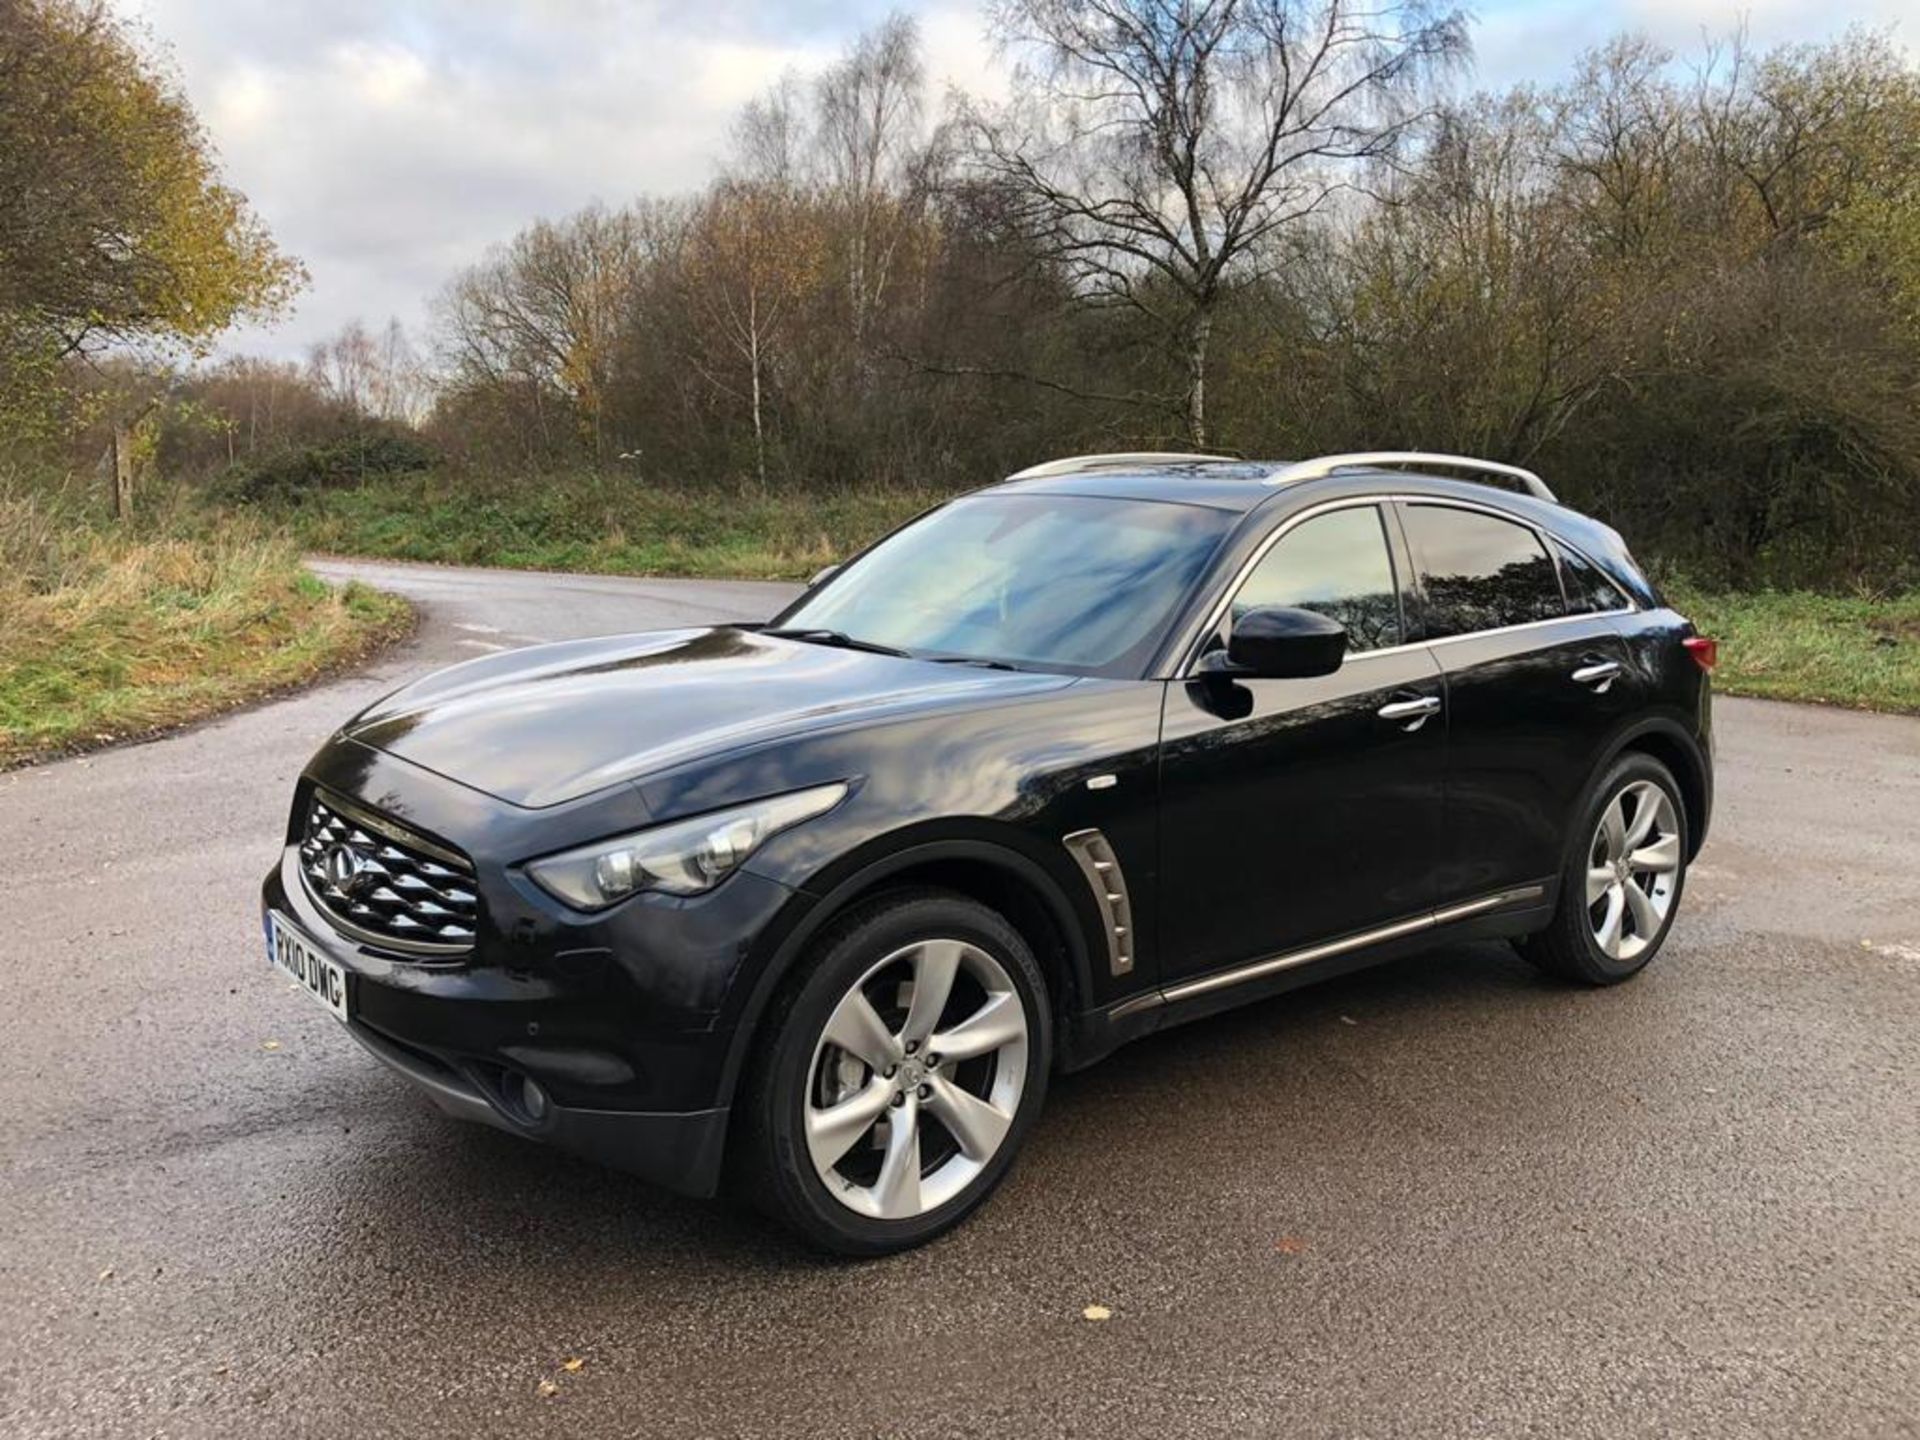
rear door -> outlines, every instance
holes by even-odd
[[[1626,646],[1590,591],[1570,605],[1554,540],[1512,514],[1463,502],[1406,500],[1398,506],[1413,558],[1420,631],[1445,673],[1449,727],[1449,757],[1436,902],[1440,906],[1547,879],[1558,873],[1568,819],[1615,727],[1642,702],[1644,683],[1629,664]]]
[[[1298,606],[1330,615],[1348,629],[1349,653],[1335,674],[1309,678],[1176,681],[1168,685],[1162,747],[1161,918],[1162,973],[1171,979],[1264,958],[1420,913],[1429,906],[1439,832],[1447,729],[1438,663],[1424,646],[1408,643],[1399,582],[1405,564],[1380,502],[1335,506],[1286,523],[1234,595],[1215,641],[1224,642],[1234,616],[1261,606]]]

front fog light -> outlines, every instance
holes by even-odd
[[[549,1101],[545,1091],[538,1083],[529,1077],[521,1076],[519,1086],[519,1105],[530,1120],[537,1123],[545,1118],[549,1108]]]

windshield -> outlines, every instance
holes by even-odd
[[[1235,516],[1201,506],[1062,495],[997,494],[957,500],[890,536],[780,618],[782,629],[819,629],[925,656],[974,658],[1040,669],[1120,676],[1137,674],[1163,637]]]

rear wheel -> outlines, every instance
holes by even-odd
[[[949,1228],[984,1200],[1004,1175],[1043,1100],[1051,1043],[1044,984],[1028,945],[996,911],[957,895],[922,891],[888,897],[833,926],[771,1013],[785,1015],[758,1058],[746,1098],[744,1157],[753,1173],[755,1202],[814,1242],[842,1253],[875,1255],[918,1245]]]
[[[1671,772],[1653,757],[1632,751],[1613,763],[1589,796],[1562,872],[1558,907],[1549,927],[1521,943],[1520,951],[1543,970],[1596,986],[1617,983],[1645,968],[1663,944],[1676,913],[1685,878],[1688,843],[1685,806]]]

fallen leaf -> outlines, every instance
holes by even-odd
[[[98,1280],[105,1281],[111,1278],[115,1272],[113,1266],[108,1266],[99,1273]]]
[[[560,1368],[567,1373],[578,1373],[583,1369],[585,1362],[583,1358],[570,1358],[563,1361]]]
[[[1277,1253],[1290,1256],[1304,1253],[1308,1247],[1306,1242],[1298,1237],[1290,1236],[1284,1236],[1275,1242],[1274,1248]]]
[[[550,1397],[559,1393],[560,1388],[553,1380],[543,1378],[536,1386],[536,1394],[542,1397]]]
[[[1092,1322],[1101,1322],[1109,1320],[1112,1315],[1111,1309],[1105,1305],[1093,1304],[1084,1308],[1082,1313],[1085,1320]]]
[[[276,1040],[267,1040],[262,1043],[262,1049],[266,1051],[277,1051],[280,1047],[280,1043]]]

